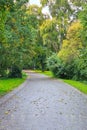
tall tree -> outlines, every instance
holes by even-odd
[[[47,5],[48,7],[49,5],[49,10],[52,17],[53,17],[54,19],[55,17],[58,22],[59,28],[59,30],[60,34],[59,32],[60,39],[60,43],[62,43],[63,39],[64,37],[65,39],[66,31],[66,30],[68,26],[70,19],[70,18],[72,11],[69,4],[67,0],[53,0],[55,1],[51,0],[41,0],[43,6]]]
[[[51,21],[50,19],[45,21],[44,21],[40,28],[40,33],[42,37],[43,41],[43,43],[46,47],[47,45],[48,50],[55,52],[59,52],[58,51],[60,47],[59,40],[59,36],[58,38],[59,34],[59,30],[58,25],[56,19],[52,19]]]
[[[69,63],[74,59],[74,58],[79,57],[80,53],[80,51],[83,47],[82,43],[81,36],[80,32],[82,31],[82,26],[80,22],[78,21],[73,23],[72,23],[70,27],[68,28],[67,33],[67,39],[65,40],[63,40],[63,44],[61,49],[59,53],[58,54],[58,55],[64,62]]]
[[[27,56],[27,61],[31,54],[32,56],[33,50],[32,52],[33,45],[35,41],[36,35],[37,32],[35,26],[37,25],[33,23],[32,18],[34,18],[26,14],[26,4],[27,0],[22,0],[24,1],[16,1],[12,3],[12,7],[14,8],[8,8],[7,3],[7,1],[4,2],[5,5],[4,6],[6,5],[6,9],[5,7],[4,10],[2,5],[2,9],[0,13],[0,18],[1,22],[0,26],[1,30],[1,35],[3,35],[0,40],[0,46],[1,52],[0,50],[1,55],[0,55],[2,60],[0,60],[0,71],[4,67],[4,70],[9,67],[12,74],[12,66],[16,66],[21,70],[23,66],[23,64]],[[5,55],[6,53],[6,57],[3,58],[3,54]],[[3,2],[0,4],[3,5]],[[6,65],[7,62],[7,67]],[[4,14],[4,18],[3,16]],[[5,68],[4,66],[5,65]]]

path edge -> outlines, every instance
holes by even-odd
[[[0,99],[0,106],[1,106],[7,102],[7,101],[11,99],[20,91],[27,85],[27,83],[28,77],[23,83],[13,90],[4,96],[3,95]]]

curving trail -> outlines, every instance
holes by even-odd
[[[29,72],[30,77],[26,81],[23,85],[7,95],[1,99],[0,100],[1,101],[0,108],[0,130],[87,130],[87,96],[79,92],[79,91],[72,87],[58,80],[49,78],[49,77],[39,74],[31,72]]]

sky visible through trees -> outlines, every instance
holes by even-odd
[[[40,5],[40,1],[38,0],[30,0],[30,4],[37,4],[39,6]]]

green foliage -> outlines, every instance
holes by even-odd
[[[32,19],[32,22],[35,22],[36,24],[37,19],[40,26],[44,20],[44,15],[42,13],[42,7],[38,7],[37,5],[30,5],[27,10],[26,12],[28,15],[36,17],[36,20],[37,18],[36,22],[35,20]]]
[[[82,24],[81,26],[80,22],[75,22],[68,28],[67,33],[67,39],[63,41],[63,43],[62,48],[58,54],[59,58],[62,59],[64,65],[63,70],[64,73],[63,78],[70,78],[68,79],[73,78],[78,79],[80,75],[78,74],[79,70],[77,70],[77,65],[79,64],[75,61],[79,58],[80,54],[80,52],[83,47],[82,45],[80,32],[82,31]]]
[[[83,39],[83,44],[86,48],[87,44],[87,4],[86,4],[83,9],[79,14],[79,18],[83,27],[83,30],[81,31],[82,41]]]
[[[43,71],[46,69],[46,60],[47,54],[47,50],[42,44],[41,46],[41,42],[40,44],[36,44],[39,46],[36,46],[35,51],[36,53],[34,57],[33,58],[34,69],[39,69]]]
[[[52,19],[51,21],[50,19],[45,21],[44,21],[40,28],[40,35],[42,36],[43,42],[44,45],[47,46],[48,49],[54,52],[58,52],[58,51],[60,47],[58,37],[59,39],[58,35],[59,37],[59,32],[57,27],[57,23],[56,19]]]
[[[12,8],[11,10],[11,6],[7,6],[7,2],[8,3],[10,2],[4,1],[2,0],[0,7],[4,6],[6,8],[1,10],[0,11],[0,45],[0,76],[5,76],[5,72],[7,69],[8,68],[11,70],[14,64],[20,68],[21,70],[25,61],[29,62],[28,61],[29,57],[33,55],[33,51],[32,51],[35,41],[37,34],[38,21],[36,17],[34,15],[30,15],[26,14],[27,10],[26,6],[25,5],[27,1],[28,0],[18,1],[9,4],[12,4]],[[36,22],[33,22],[34,21]],[[20,75],[19,76],[20,78]]]
[[[53,54],[52,56],[47,59],[47,66],[50,71],[52,71],[55,77],[63,78],[67,79],[65,78],[69,79],[73,78],[74,72],[75,74],[74,69],[74,65],[75,65],[73,61],[70,63],[66,63],[64,62],[59,58],[58,57],[56,54]]]
[[[76,75],[77,79],[82,80],[87,80],[87,48],[83,48],[81,51],[81,53],[79,57],[75,60],[76,68],[76,73],[77,71]]]
[[[68,29],[67,32],[67,37],[66,35],[67,39],[63,41],[63,44],[61,49],[58,55],[61,59],[67,63],[69,63],[74,59],[79,56],[80,50],[82,48],[81,35],[80,33],[82,29],[82,27],[80,23],[81,22],[75,22],[72,24],[71,25]]]
[[[63,44],[61,49],[59,53],[58,52],[58,56],[54,55],[49,58],[47,62],[48,68],[53,72],[56,77],[71,79],[78,79],[83,80],[81,79],[85,79],[87,78],[86,74],[87,76],[87,63],[85,63],[86,57],[86,50],[84,51],[85,53],[82,52],[83,48],[81,41],[80,31],[82,31],[82,27],[80,23],[81,22],[76,22],[72,24],[71,25],[68,29],[67,32],[67,39],[63,41]],[[84,68],[86,69],[83,69]]]
[[[19,78],[17,77],[22,78],[22,70],[17,66],[15,65],[14,64],[10,70],[9,75],[10,78]]]
[[[11,10],[14,4],[14,0],[0,0],[0,10],[9,10],[10,9]]]
[[[58,57],[56,54],[54,54],[48,58],[47,61],[47,68],[51,71],[53,72],[54,76],[59,77],[60,77],[60,75],[62,67],[62,62]]]
[[[53,18],[56,18],[57,21],[59,34],[58,35],[58,41],[61,47],[62,42],[66,35],[66,31],[69,24],[70,18],[73,12],[68,2],[68,0],[41,0],[42,4],[42,5],[46,6],[44,5],[48,5],[50,13]]]
[[[68,0],[41,0],[42,6],[43,7],[39,7],[35,5],[30,5],[28,8],[26,5],[28,1],[29,0],[16,0],[14,3],[14,0],[1,0],[0,3],[0,77],[6,76],[7,78],[7,72],[9,68],[10,73],[10,77],[21,77],[21,72],[22,68],[25,68],[40,69],[44,71],[46,68],[46,58],[47,60],[47,65],[50,70],[53,71],[54,75],[58,77],[67,78],[71,78],[83,80],[83,79],[87,79],[87,61],[86,63],[87,55],[87,49],[86,51],[87,45],[87,36],[86,32],[87,28],[87,16],[86,18],[87,10],[87,4],[84,6],[80,4],[82,4],[87,1],[83,0],[81,1],[71,0],[74,4],[78,6],[78,7],[83,6],[84,10],[80,10],[79,17],[81,21],[77,20],[70,25],[71,17],[73,14],[73,19],[75,14],[77,14],[78,10],[73,10],[68,2]],[[50,19],[42,13],[42,8],[48,4],[50,13],[52,15],[52,19]],[[54,53],[58,53],[58,57],[57,55],[51,55]]]
[[[81,7],[82,5],[87,3],[87,1],[85,0],[77,0],[79,1],[75,0],[71,0],[72,3],[78,7]]]
[[[68,63],[63,62],[60,73],[59,72],[59,77],[65,79],[73,79],[73,77],[75,74],[75,65],[74,61],[72,61]]]
[[[27,64],[29,66],[26,66],[26,61],[25,62],[24,68],[25,67],[27,67],[33,69],[40,69],[44,71],[46,68],[46,63],[47,49],[43,44],[42,36],[40,34],[40,27],[44,21],[45,19],[44,14],[42,14],[42,7],[38,7],[37,5],[30,5],[27,10],[26,13],[30,18],[31,15],[32,19],[29,20],[29,24],[30,22],[32,26],[32,22],[34,26],[35,25],[36,30],[37,29],[35,37],[33,35],[34,41],[33,48],[31,49],[33,53],[31,56],[31,58],[30,58],[28,63]]]

